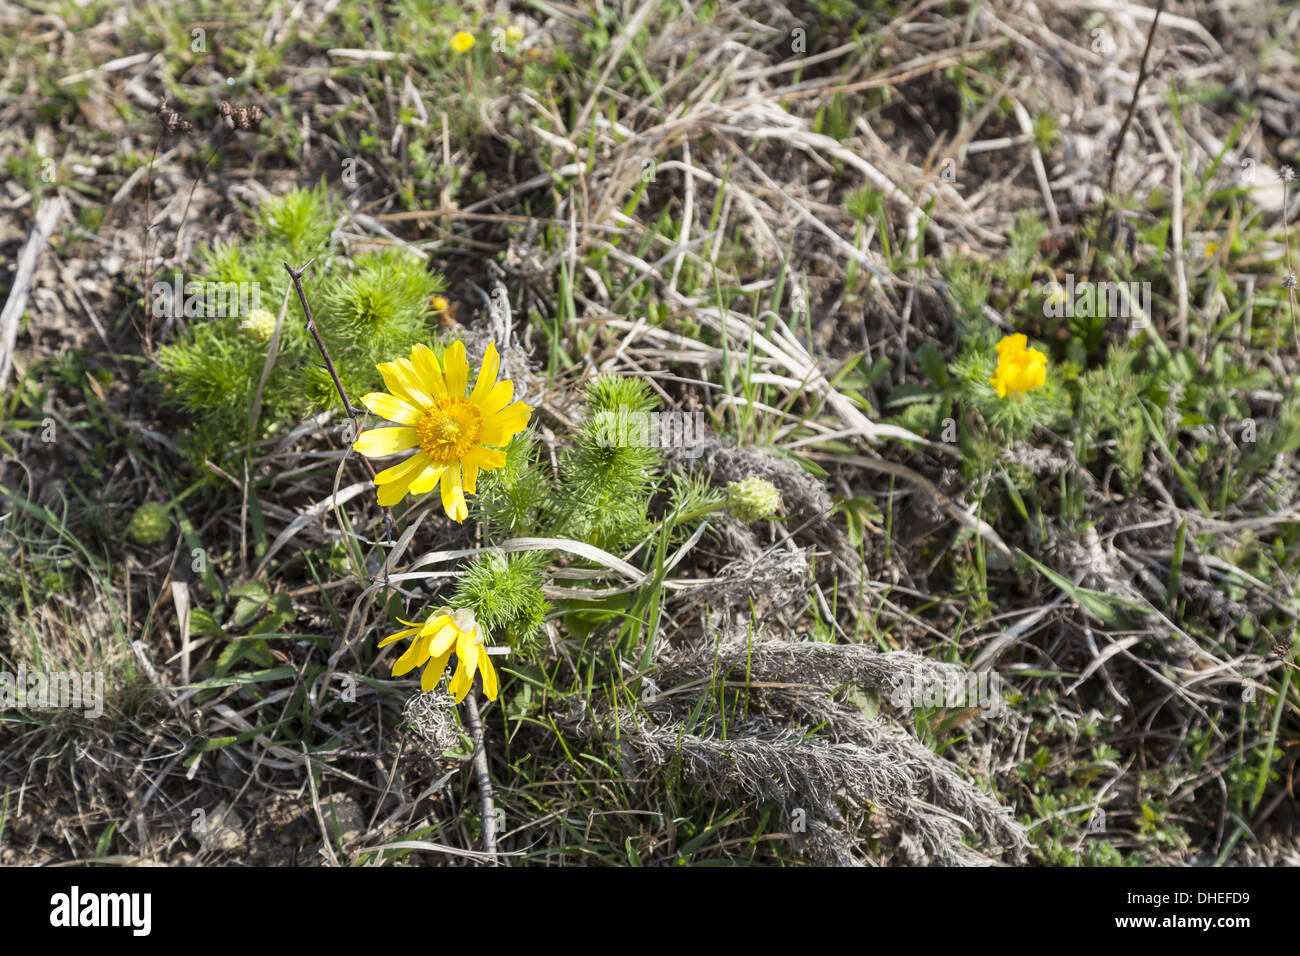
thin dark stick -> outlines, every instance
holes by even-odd
[[[282,263],[289,274],[303,308],[306,319],[306,328],[312,335],[324,360],[324,365],[330,376],[353,425],[353,435],[359,437],[361,432],[360,422],[357,416],[358,410],[352,404],[341,381],[316,324],[301,282],[302,275],[315,259],[313,258],[297,271],[286,262]],[[389,540],[393,540],[393,517],[391,508],[385,507],[386,530]],[[376,472],[365,455],[357,455],[373,482]]]
[[[150,293],[149,282],[152,274],[149,268],[149,256],[148,251],[149,235],[153,227],[150,222],[153,169],[164,134],[159,133],[149,164],[146,187],[146,201],[144,215],[144,232],[142,238],[142,253],[140,271],[142,282],[142,301],[146,331],[140,335],[144,340],[146,354],[152,361],[152,321],[149,298]],[[140,332],[137,325],[135,331]]]
[[[473,692],[466,697],[467,711],[471,733],[474,743],[473,763],[477,788],[480,796],[482,823],[482,840],[484,853],[496,858],[496,821],[493,794],[486,757],[484,729]]]
[[[1288,216],[1289,206],[1289,185],[1294,175],[1292,167],[1284,167],[1282,171],[1282,178],[1284,193],[1284,200],[1282,209],[1284,232],[1284,244],[1286,267],[1287,271],[1284,284],[1288,291],[1288,299],[1293,326],[1293,344],[1300,355],[1300,327],[1297,323],[1296,308],[1297,292],[1296,294],[1297,282],[1296,275],[1291,263],[1291,257]]]
[[[1165,0],[1157,0],[1156,8],[1141,62],[1139,74],[1127,112],[1111,154],[1106,190],[1107,194],[1112,192],[1114,180],[1116,174],[1118,158],[1134,115],[1141,89],[1148,74],[1147,65],[1159,19],[1165,4]]]
[[[177,231],[176,238],[176,252],[180,254],[180,244],[184,228],[196,189],[212,162],[236,132],[232,129],[226,135],[214,148],[202,166],[198,174],[192,183]]]
[[[144,272],[146,325],[147,333],[145,337],[146,348],[152,358],[153,317],[148,305],[149,284],[154,272],[149,259],[148,250],[150,233],[162,222],[155,224],[149,222],[153,172],[152,166],[162,139],[160,135],[159,142],[155,144],[154,155],[150,162],[150,171],[146,194],[144,247],[141,267]],[[176,251],[179,255],[183,231],[197,186],[216,157],[236,131],[232,128],[212,150],[192,183],[176,234]]]
[[[1119,157],[1128,131],[1133,119],[1141,89],[1148,75],[1148,62],[1160,16],[1164,8],[1165,0],[1157,0],[1156,9],[1143,53],[1138,76],[1129,106],[1109,158],[1109,166],[1101,216],[1093,243],[1085,275],[1087,279],[1092,280],[1101,239],[1102,225],[1111,200]]]

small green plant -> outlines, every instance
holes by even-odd
[[[127,533],[131,540],[142,545],[151,545],[159,543],[167,536],[171,529],[170,515],[166,506],[157,502],[147,502],[139,507],[133,515],[127,529]]]
[[[552,479],[537,465],[530,439],[520,435],[508,446],[506,467],[486,475],[483,484],[483,508],[488,521],[500,531],[572,538],[615,551],[647,535],[650,525],[647,512],[659,451],[640,439],[640,430],[658,404],[644,381],[606,374],[589,383],[585,393],[588,415],[575,438],[575,446],[560,457],[558,479]]]
[[[179,286],[184,299],[184,323],[170,343],[158,349],[159,370],[153,375],[162,387],[165,402],[190,416],[182,444],[200,474],[205,459],[225,466],[252,441],[299,422],[315,412],[340,405],[333,383],[294,308],[288,309],[275,337],[276,316],[263,306],[282,302],[289,285],[284,263],[298,266],[312,259],[325,284],[317,324],[349,394],[359,396],[382,386],[376,365],[432,337],[431,297],[445,289],[443,277],[427,271],[421,259],[400,250],[367,253],[351,261],[325,259],[333,211],[323,186],[296,190],[263,204],[255,216],[255,228],[242,240],[198,249],[199,280],[156,283],[153,309],[175,314],[182,306],[174,290]]]
[[[459,581],[451,603],[453,607],[472,609],[478,620],[495,640],[507,642],[514,650],[527,652],[535,649],[536,641],[551,605],[542,592],[543,576],[547,555],[541,552],[506,553],[492,550],[470,562]]]

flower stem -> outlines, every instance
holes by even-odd
[[[485,735],[475,696],[472,692],[466,697],[467,713],[474,745],[473,762],[476,784],[479,792],[481,808],[483,851],[495,859],[496,853],[496,813],[486,755]]]
[[[329,373],[346,411],[352,421],[354,438],[360,435],[360,422],[357,416],[358,410],[351,403],[316,324],[301,281],[302,276],[314,260],[314,258],[296,270],[286,262],[282,263],[288,272],[303,308],[306,319],[306,329],[312,334],[324,361],[324,366]],[[384,507],[388,540],[393,540],[393,517],[391,508]],[[373,482],[376,475],[373,467],[365,456],[361,454],[360,460]]]

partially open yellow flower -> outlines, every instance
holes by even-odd
[[[475,43],[475,37],[471,34],[463,31],[459,31],[450,39],[450,46],[453,51],[458,54],[462,54],[472,49]]]
[[[1001,338],[996,346],[999,362],[990,382],[1001,399],[1011,392],[1026,392],[1045,384],[1047,355],[1027,346],[1027,337],[1021,333]]]
[[[408,492],[413,496],[428,493],[440,483],[444,512],[458,523],[468,516],[465,493],[475,494],[478,472],[503,467],[507,458],[502,446],[527,426],[532,408],[521,401],[512,402],[512,380],[495,381],[501,364],[495,345],[489,342],[474,390],[466,395],[469,368],[463,343],[457,341],[446,351],[441,368],[432,350],[424,344],[413,347],[409,357],[377,365],[389,391],[370,393],[360,399],[370,411],[401,426],[375,428],[360,434],[352,448],[368,457],[382,457],[415,448],[416,452],[405,460],[376,474],[379,505],[390,506],[401,501]]]
[[[491,700],[496,700],[499,687],[496,673],[484,644],[484,636],[471,609],[435,612],[424,624],[402,621],[408,628],[382,639],[377,647],[382,648],[395,641],[414,636],[411,646],[394,663],[391,670],[392,676],[402,676],[420,665],[425,664],[421,677],[421,689],[426,692],[435,688],[443,675],[454,651],[459,662],[448,689],[458,703],[468,694],[476,671],[481,673],[484,694]]]

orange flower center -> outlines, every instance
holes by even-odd
[[[436,464],[445,465],[462,459],[477,442],[483,428],[483,415],[476,405],[464,397],[450,397],[438,401],[422,415],[420,421],[415,425],[421,450],[428,454]]]

